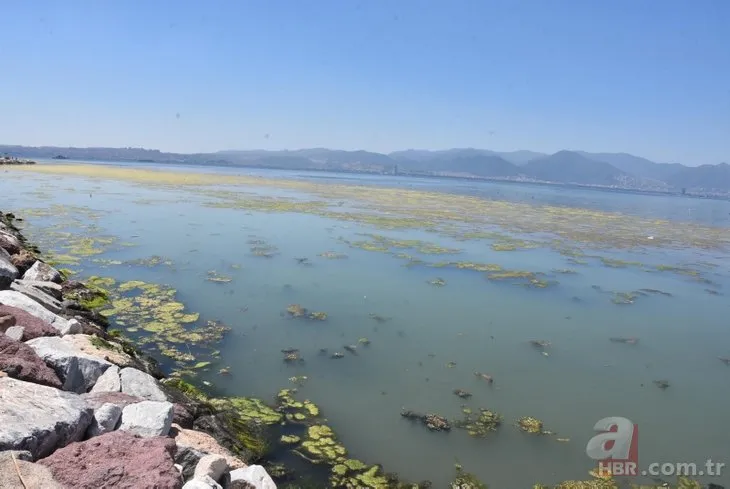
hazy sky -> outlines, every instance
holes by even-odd
[[[2,33],[0,37],[0,144],[79,146],[130,146],[184,152],[226,149],[326,147],[380,151],[413,148],[481,147],[497,150],[529,149],[548,152],[564,149],[628,152],[660,161],[678,161],[688,164],[730,162],[730,1],[724,0],[519,0],[289,0],[231,1],[93,0],[1,0]]]

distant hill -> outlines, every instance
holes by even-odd
[[[605,162],[600,162],[586,157],[576,152],[564,150],[548,156],[532,160],[521,168],[525,174],[539,180],[558,182],[598,185],[617,185],[622,177],[627,177],[626,173]]]
[[[677,163],[657,163],[644,158],[625,153],[592,153],[581,151],[576,151],[576,153],[591,159],[608,163],[622,171],[639,177],[664,181],[672,175],[687,167]]]
[[[486,155],[498,156],[511,163],[517,165],[523,165],[531,160],[548,155],[545,154],[526,150],[522,150],[507,152],[500,152],[482,149],[468,148],[454,148],[454,149],[430,151],[431,150],[420,150],[412,149],[393,152],[388,155],[395,160],[400,161],[426,161],[435,159],[468,157]]]
[[[351,151],[316,148],[277,151],[259,150],[230,150],[211,153],[185,154],[140,148],[118,148],[30,147],[6,145],[0,147],[0,154],[19,158],[114,161],[119,162],[152,162],[162,164],[218,165],[236,167],[257,167],[296,170],[320,170],[369,173],[392,173],[397,170],[401,174],[465,176],[476,178],[503,178],[519,180],[610,186],[635,189],[660,191],[685,189],[690,192],[730,194],[730,166],[726,164],[689,167],[676,163],[656,163],[647,159],[624,153],[595,153],[563,150],[551,155],[524,150],[504,152],[473,148],[456,148],[436,151],[412,149],[385,154],[361,150]]]
[[[719,191],[724,192],[730,191],[730,166],[726,163],[722,163],[718,165],[703,165],[696,167],[686,167],[673,175],[667,179],[667,183],[678,189],[685,188],[689,190]]]
[[[410,170],[416,172],[429,172],[445,174],[460,174],[477,176],[482,177],[507,177],[516,176],[520,173],[518,167],[498,156],[494,155],[473,153],[467,154],[452,157],[450,156],[442,156],[422,161],[401,161],[400,168],[404,170]]]

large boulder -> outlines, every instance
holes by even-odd
[[[136,366],[140,363],[123,351],[123,347],[112,340],[106,340],[98,336],[82,334],[72,334],[64,337],[64,340],[82,352],[89,355],[102,358],[121,367]]]
[[[94,411],[93,420],[87,431],[87,437],[93,437],[98,436],[111,431],[115,429],[122,415],[122,408],[115,404],[111,403],[106,403]]]
[[[61,388],[63,384],[54,371],[45,364],[45,363],[30,346],[13,339],[9,336],[5,335],[0,335],[0,370],[5,372],[11,377],[25,381],[57,388]]]
[[[140,397],[153,401],[166,401],[167,397],[159,385],[156,379],[150,375],[135,368],[124,368],[120,370],[121,388],[121,392]]]
[[[10,256],[5,250],[0,249],[0,272],[0,289],[4,289],[10,286],[11,283],[18,277],[19,273],[17,269],[12,263]]]
[[[120,370],[118,366],[112,365],[99,377],[90,392],[94,393],[97,392],[121,392]]]
[[[173,462],[174,441],[164,437],[142,438],[123,431],[114,431],[79,443],[75,443],[57,451],[38,463],[49,467],[56,480],[69,487],[90,488],[138,488],[147,487],[161,489],[181,489],[183,482]]]
[[[31,340],[26,343],[53,369],[62,381],[64,390],[80,393],[87,392],[94,385],[96,381],[112,364],[104,359],[86,354],[72,343],[60,337],[42,337]]]
[[[105,404],[110,403],[117,405],[122,409],[128,405],[143,401],[144,399],[133,396],[120,392],[89,392],[80,396],[92,409],[97,410]]]
[[[30,251],[23,249],[18,253],[11,256],[11,262],[18,270],[22,274],[28,270],[34,264],[37,259]]]
[[[212,454],[222,456],[226,461],[229,468],[233,469],[245,467],[246,465],[241,459],[237,457],[228,449],[220,445],[216,439],[204,432],[183,428],[178,425],[173,424],[169,435],[174,438],[177,446],[176,458],[176,462],[186,467],[186,465],[177,460],[180,453],[180,459],[192,459],[190,451],[205,454]]]
[[[35,459],[47,456],[57,448],[82,439],[92,419],[92,411],[79,396],[53,388],[0,376],[0,441],[0,450],[29,450]]]
[[[276,485],[265,469],[259,465],[252,465],[247,467],[234,470],[230,472],[230,483],[228,486],[229,489],[249,489],[252,487],[256,489],[276,489]]]
[[[61,285],[50,281],[46,281],[28,280],[25,279],[21,280],[17,280],[13,283],[28,288],[34,289],[50,296],[58,302],[59,310],[63,310],[62,295],[62,290]]]
[[[197,479],[202,479],[207,476],[216,481],[220,480],[224,473],[228,471],[228,465],[226,459],[219,455],[209,454],[202,457],[198,462],[195,469],[193,477]]]
[[[15,325],[20,326],[24,328],[23,341],[27,341],[38,337],[47,336],[57,336],[61,333],[49,323],[19,308],[0,304],[0,316],[11,315],[15,318]],[[4,331],[1,325],[0,330]]]
[[[45,263],[38,260],[23,274],[23,280],[40,281],[48,281],[59,284],[63,281],[60,273],[56,269]]]
[[[143,401],[138,403],[127,405],[122,412],[121,423],[118,429],[123,431],[127,431],[143,437],[167,436],[171,428],[173,413],[173,406],[171,402],[147,401]]]
[[[17,456],[13,457],[15,452],[8,451],[4,452],[0,452],[0,487],[4,489],[65,489],[53,477],[50,470],[46,466],[19,459]]]
[[[196,478],[192,479],[185,483],[182,489],[223,489],[222,486],[209,476],[207,475],[200,478]]]
[[[6,231],[0,231],[0,248],[2,248],[6,251],[11,255],[18,253],[22,249],[22,245],[18,238],[12,234]]]
[[[12,290],[2,290],[0,293],[0,304],[18,308],[50,324],[59,331],[63,333],[68,330],[69,325],[69,321],[53,313],[34,300],[22,293]]]
[[[32,283],[17,280],[10,284],[10,289],[20,293],[32,299],[49,311],[56,314],[61,313],[63,309],[61,301],[37,287]]]

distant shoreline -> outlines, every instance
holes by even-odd
[[[182,166],[204,168],[212,168],[266,170],[273,170],[285,172],[306,172],[329,173],[347,175],[362,175],[378,177],[401,177],[440,180],[451,180],[469,182],[502,183],[516,185],[534,185],[544,187],[553,187],[639,195],[683,198],[724,201],[730,201],[730,195],[725,196],[717,195],[707,195],[688,192],[687,193],[653,190],[645,190],[622,187],[612,187],[597,185],[539,181],[516,180],[507,178],[493,177],[473,177],[449,175],[433,175],[416,173],[400,172],[398,174],[366,171],[335,169],[307,168],[287,168],[256,165],[225,164],[219,163],[170,162],[140,161],[124,161],[74,158],[61,160],[41,158],[38,163],[45,164],[71,164],[75,163],[88,164],[108,164],[120,166],[139,165],[151,166],[161,168],[172,166]]]

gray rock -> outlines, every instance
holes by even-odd
[[[50,312],[58,314],[63,310],[61,302],[57,299],[36,287],[30,286],[22,281],[17,281],[17,280],[10,284],[10,289],[25,295],[38,303]]]
[[[22,341],[22,338],[25,331],[25,328],[21,326],[11,326],[5,331],[5,335],[17,341]]]
[[[106,360],[86,354],[75,346],[60,337],[39,337],[25,343],[35,350],[39,357],[54,370],[64,384],[63,389],[69,391],[80,393],[86,392],[94,385],[97,380],[112,364]]]
[[[276,489],[276,485],[264,468],[259,465],[251,465],[247,467],[236,469],[230,472],[230,484],[227,489],[247,489],[252,486],[256,489]]]
[[[192,478],[199,460],[205,455],[205,453],[190,447],[184,446],[180,446],[179,443],[176,447],[176,451],[174,457],[174,461],[182,467],[183,480],[187,480]]]
[[[185,483],[182,489],[222,489],[222,486],[210,477],[205,475],[204,477],[192,479]]]
[[[84,329],[82,324],[78,320],[74,319],[68,319],[65,324],[57,328],[59,332],[62,336],[73,334],[79,334],[83,333]]]
[[[228,469],[228,465],[226,459],[219,455],[209,454],[202,457],[196,466],[193,477],[196,479],[201,479],[205,476],[208,476],[217,482]]]
[[[4,249],[0,248],[0,289],[5,289],[17,278],[19,273],[16,267],[11,263],[9,255]]]
[[[11,232],[7,231],[0,231],[0,248],[4,248],[8,253],[13,254],[18,253],[22,249],[22,245],[16,236],[14,236]]]
[[[0,452],[0,454],[13,454],[16,460],[22,460],[32,462],[33,460],[32,454],[26,450],[7,450],[9,451]]]
[[[121,419],[121,423],[118,429],[145,437],[167,436],[171,427],[173,415],[173,404],[169,402],[149,401],[143,401],[138,403],[127,405],[123,410]]]
[[[121,388],[121,392],[153,401],[166,401],[167,397],[159,386],[157,380],[150,375],[135,368],[127,367],[120,370]]]
[[[87,431],[87,436],[90,437],[98,436],[111,431],[115,429],[122,415],[122,408],[112,403],[106,403],[94,411],[93,418],[91,423]]]
[[[115,365],[111,365],[98,379],[90,391],[91,393],[100,392],[120,392],[121,388],[120,371],[119,367]]]
[[[92,410],[79,396],[53,388],[0,376],[0,446],[0,450],[28,450],[36,460],[52,453],[55,449],[82,439],[92,419]]]
[[[17,454],[26,452],[18,452],[9,451],[0,453],[0,487],[4,489],[63,489],[63,486],[54,479],[49,468],[42,465],[33,463],[27,460],[19,458]],[[12,459],[15,454],[15,460]]]
[[[67,327],[68,320],[65,319],[53,313],[42,306],[34,300],[19,292],[12,290],[0,290],[0,304],[3,304],[21,309],[34,316],[50,324],[58,330]]]
[[[59,306],[63,308],[62,299],[62,286],[50,281],[35,281],[22,279],[24,280],[16,280],[15,283],[22,286],[36,289],[50,296],[59,301]]]
[[[53,282],[59,284],[62,282],[62,278],[60,274],[56,269],[45,263],[37,260],[30,269],[26,271],[22,278],[24,280]]]

